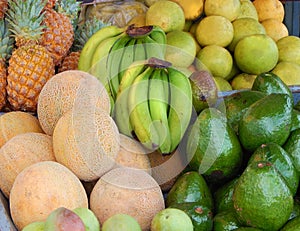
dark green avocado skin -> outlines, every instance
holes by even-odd
[[[286,94],[273,94],[273,93],[266,96],[252,104],[247,110],[240,121],[238,135],[239,133],[239,139],[244,149],[249,151],[253,151],[261,145],[263,144],[272,142],[281,145],[285,143],[290,133],[292,122],[292,115],[293,103],[290,97]]]
[[[296,169],[294,165],[292,160],[287,152],[279,145],[275,143],[266,143],[268,144],[264,144],[257,148],[250,158],[249,162],[256,161],[267,161],[273,164],[276,169],[280,174],[282,176],[293,195],[295,195],[297,191],[299,183],[299,174]]]
[[[252,161],[246,168],[240,177],[234,189],[233,196],[233,201],[235,210],[238,217],[243,226],[249,226],[267,231],[272,231],[279,230],[288,220],[293,209],[294,200],[291,192],[286,183],[280,174],[276,169],[272,163],[265,161],[257,161],[259,162]]]

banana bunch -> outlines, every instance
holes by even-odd
[[[142,145],[151,151],[158,150],[163,154],[167,154],[173,152],[179,144],[190,122],[192,111],[192,92],[190,82],[187,76],[171,66],[171,63],[165,61],[157,58],[151,58],[147,60],[134,61],[125,71],[119,84],[114,107],[113,115],[120,132],[128,136],[138,139]]]
[[[113,100],[115,100],[120,81],[125,71],[134,61],[145,60],[151,57],[155,57],[163,59],[165,55],[166,33],[158,26],[149,26],[135,27],[134,25],[130,25],[124,28],[120,28],[114,25],[113,25],[102,28],[90,37],[84,46],[81,52],[77,69],[88,72],[96,77],[105,85]]]

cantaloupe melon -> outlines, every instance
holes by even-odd
[[[42,127],[46,134],[52,135],[55,126],[59,118],[66,112],[72,108],[78,99],[84,97],[89,99],[89,104],[94,105],[98,104],[102,108],[110,113],[111,105],[109,96],[105,88],[102,83],[93,76],[86,72],[75,70],[61,72],[53,76],[45,85],[40,93],[38,101],[37,112],[40,123]]]
[[[145,149],[139,142],[132,138],[120,133],[120,149],[116,157],[115,162],[115,168],[124,166],[127,167],[144,170],[150,174],[151,174],[151,167],[147,152]]]
[[[67,112],[58,120],[53,133],[53,147],[56,160],[70,169],[80,180],[87,181],[92,181],[98,178],[111,169],[112,169],[115,163],[115,159],[120,148],[120,137],[118,129],[114,121],[108,112],[98,107],[95,108],[83,107],[83,110],[73,109]]]
[[[43,161],[31,165],[20,172],[16,178],[10,193],[10,211],[12,219],[18,230],[22,230],[23,227],[32,222],[37,221],[44,221],[51,212],[52,211],[60,207],[64,207],[68,209],[72,210],[78,207],[88,207],[88,198],[81,182],[69,169],[58,163],[53,161]]]
[[[283,4],[278,0],[254,0],[253,3],[256,9],[258,16],[258,20],[261,22],[267,19],[275,19],[281,22],[283,22],[285,12],[284,9]]]
[[[118,213],[125,213],[135,218],[140,225],[143,231],[150,230],[151,221],[155,214],[165,208],[164,200],[162,192],[158,184],[149,174],[142,170],[122,167],[124,168],[117,168],[110,171],[101,177],[96,184],[93,189],[90,196],[90,207],[102,224],[111,216]]]
[[[12,138],[4,144],[0,150],[0,188],[6,197],[9,197],[9,194],[14,181],[18,174],[25,168],[35,163],[48,160],[51,161],[55,161],[53,150],[52,137],[42,133],[34,133],[30,132],[17,135]]]
[[[2,147],[5,143],[6,142],[13,137],[19,134],[29,132],[34,132],[43,133],[43,131],[37,118],[33,115],[25,112],[19,111],[11,111],[0,116],[0,147]]]

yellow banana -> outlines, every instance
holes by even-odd
[[[104,40],[98,45],[92,57],[91,63],[91,67],[89,71],[89,73],[96,77],[103,83],[107,83],[107,75],[106,64],[109,51],[114,43],[122,34],[120,35],[111,37]]]
[[[149,79],[151,76],[154,68],[148,66],[145,71],[136,78],[130,88],[128,98],[128,106],[130,118],[130,122],[132,126],[134,133],[143,146],[147,148],[152,151],[156,150],[159,145],[159,137],[155,128],[152,121],[148,104],[148,97]]]
[[[90,70],[91,66],[92,57],[98,45],[104,40],[108,38],[116,36],[122,33],[124,33],[125,29],[126,28],[120,28],[114,25],[110,25],[102,28],[92,35],[87,41],[82,49],[80,56],[78,65],[78,69],[84,71],[88,72]]]
[[[156,68],[150,80],[149,89],[149,105],[151,117],[154,125],[158,133],[160,144],[159,149],[161,153],[166,154],[170,153],[171,145],[171,141],[168,120],[169,95],[169,87],[168,76],[164,68]]]
[[[190,122],[191,117],[192,113],[192,92],[190,82],[188,78],[183,73],[177,70],[172,67],[167,68],[169,78],[170,90],[170,105],[168,119],[169,126],[170,130],[171,142],[172,143],[170,152],[174,151],[180,142]]]
[[[132,129],[129,118],[128,101],[128,94],[131,86],[136,77],[143,73],[146,68],[145,64],[146,63],[138,61],[140,62],[135,62],[129,66],[129,67],[124,74],[119,86],[115,102],[113,114],[112,114],[120,132],[120,133],[124,134],[128,136],[132,136]]]
[[[120,65],[123,54],[125,50],[124,48],[126,45],[131,39],[131,37],[126,34],[116,40],[109,52],[107,59],[106,68],[108,75],[108,81],[113,99],[115,99],[118,90],[119,84],[119,79],[118,75],[120,71]]]

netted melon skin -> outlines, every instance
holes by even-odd
[[[37,112],[38,118],[40,122],[42,128],[46,134],[51,135],[53,134],[54,127],[61,116],[68,111],[72,109],[77,100],[88,97],[90,100],[89,104],[94,104],[100,107],[109,113],[111,108],[110,100],[109,96],[105,88],[102,83],[93,76],[86,72],[81,71],[77,70],[70,70],[61,72],[52,77],[45,85],[40,93],[38,101]],[[84,110],[84,104],[81,110]]]
[[[143,231],[150,230],[151,221],[155,214],[165,208],[163,194],[158,184],[149,174],[142,170],[136,170],[124,167],[122,168],[117,168],[110,171],[101,177],[96,184],[93,189],[90,196],[90,207],[97,217],[102,225],[110,216],[119,213],[125,213],[135,218],[140,225]]]
[[[74,172],[77,177],[82,180],[87,182],[95,180],[99,178],[108,171],[112,169],[115,164],[115,160],[120,148],[120,138],[118,129],[112,117],[105,111],[100,108],[96,108],[94,113],[90,112],[78,112],[72,109],[62,116],[55,127],[53,135],[53,145],[55,157],[58,162],[64,165]]]

